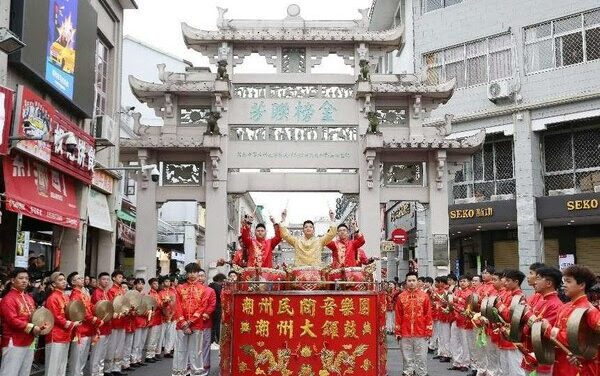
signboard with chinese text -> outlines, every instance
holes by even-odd
[[[233,312],[231,370],[233,375],[255,375],[262,371],[266,374],[301,375],[345,374],[351,371],[353,375],[376,375],[380,366],[379,340],[380,326],[378,311],[378,295],[374,293],[354,294],[348,293],[343,295],[322,293],[301,294],[275,294],[234,294]]]
[[[67,118],[56,110],[53,106],[26,87],[18,86],[16,114],[14,123],[15,133],[22,137],[45,136],[46,140],[21,140],[16,144],[16,148],[34,157],[52,165],[56,169],[74,177],[86,184],[90,184],[92,180],[93,169],[95,161],[95,143],[93,137],[78,127]],[[76,150],[72,152],[67,152],[65,139],[59,138],[67,132],[72,132],[76,140]],[[55,140],[53,145],[47,140]]]
[[[112,176],[107,173],[100,170],[94,170],[92,180],[92,186],[107,194],[113,194],[113,186],[114,180]]]
[[[14,92],[7,88],[0,86],[0,155],[7,155],[10,145],[10,143],[9,136],[10,138],[12,120],[14,100]]]

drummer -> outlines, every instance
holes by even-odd
[[[43,328],[37,326],[31,323],[31,318],[36,308],[35,304],[31,296],[25,292],[29,283],[29,275],[26,269],[22,268],[15,268],[10,275],[11,279],[5,288],[2,294],[2,302],[0,309],[2,320],[2,360],[0,368],[0,376],[14,376],[29,375],[31,370],[34,354],[35,345],[31,346],[36,336],[40,335]]]
[[[550,338],[554,338],[563,344],[568,346],[567,337],[567,322],[569,317],[576,308],[586,308],[588,309],[585,319],[587,325],[591,330],[600,331],[600,311],[595,308],[589,301],[586,294],[595,285],[596,277],[588,267],[577,265],[568,266],[562,273],[565,290],[566,295],[570,298],[570,302],[565,304],[558,310],[556,323],[552,326],[548,320],[543,321],[544,336]],[[559,349],[557,349],[556,358],[554,365],[553,375],[569,375],[592,376],[598,375],[598,354],[594,359],[588,360],[573,356],[569,356]]]
[[[282,224],[279,225],[282,240],[283,239],[295,249],[295,266],[320,266],[322,250],[324,246],[334,239],[337,233],[337,228],[334,223],[335,217],[334,211],[330,210],[329,213],[331,224],[327,232],[324,236],[316,237],[314,234],[314,222],[310,220],[303,221],[303,236],[299,237],[292,236],[287,228]],[[287,209],[282,212],[282,223],[285,222],[287,215]]]
[[[333,262],[332,263],[332,268],[353,267],[360,266],[366,260],[361,260],[359,252],[359,248],[365,244],[364,236],[359,232],[358,225],[354,219],[351,224],[353,231],[353,238],[350,238],[348,226],[344,223],[339,224],[337,227],[337,238],[325,245],[332,251]]]
[[[91,348],[90,361],[91,376],[103,376],[105,370],[104,363],[104,359],[106,356],[109,337],[112,330],[111,323],[108,322],[111,318],[106,317],[106,323],[99,326],[97,341],[93,341]],[[110,283],[110,276],[108,272],[103,272],[98,275],[98,285],[94,290],[91,299],[92,304],[96,305],[98,302],[110,300],[108,296],[108,291]],[[107,368],[106,371],[110,371]]]
[[[248,251],[248,261],[247,266],[252,267],[260,267],[273,268],[273,250],[281,241],[279,226],[275,221],[275,220],[271,215],[270,219],[275,231],[275,236],[272,238],[266,238],[266,226],[262,223],[258,223],[255,228],[254,239],[250,234],[252,223],[254,219],[252,215],[245,215],[242,221],[242,227],[241,232],[242,242]]]
[[[46,335],[45,358],[45,374],[53,376],[64,376],[66,372],[67,359],[69,351],[69,345],[77,327],[81,324],[79,321],[73,322],[68,320],[66,316],[66,308],[68,301],[65,291],[67,284],[66,278],[63,273],[57,271],[51,274],[50,279],[52,290],[45,303],[46,308],[51,312],[54,318],[54,325],[51,331]]]
[[[97,328],[102,322],[98,318],[94,316],[92,307],[91,298],[88,289],[84,287],[84,278],[77,272],[73,272],[67,277],[67,281],[72,288],[70,296],[70,301],[81,301],[85,308],[85,314],[83,322],[76,328],[75,340],[71,343],[69,355],[69,359],[68,376],[83,376],[83,372],[90,348],[91,343],[91,339],[95,336]]]

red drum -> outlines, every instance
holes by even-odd
[[[362,267],[350,267],[348,268],[344,268],[344,280],[348,282],[360,282],[353,284],[346,284],[348,290],[367,290],[369,285],[365,283],[367,280],[365,272]]]
[[[286,280],[286,272],[282,270],[267,268],[258,268],[252,267],[243,269],[240,276],[240,282],[237,289],[244,291],[278,291],[283,288],[283,284],[279,283],[268,283],[271,282],[280,282]]]
[[[322,289],[324,285],[322,282],[321,270],[320,267],[314,266],[300,266],[292,268],[290,275],[290,279],[291,283],[293,289],[300,290],[306,290],[310,291],[315,290]]]

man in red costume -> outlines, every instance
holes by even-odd
[[[349,228],[346,224],[342,223],[337,227],[337,238],[325,245],[332,251],[333,262],[332,263],[332,268],[351,267],[361,266],[363,264],[367,264],[368,259],[367,258],[363,251],[360,255],[359,248],[365,244],[364,236],[359,231],[356,221],[353,219],[351,226],[354,232],[353,238],[350,238]],[[361,258],[362,255],[365,258]]]
[[[172,284],[174,277],[164,277],[163,282],[163,287],[160,292],[162,300],[165,303],[164,308],[163,338],[164,356],[168,358],[172,358],[172,352],[174,348],[176,331],[175,329],[174,314],[174,305],[176,297],[176,291]]]
[[[105,372],[111,372],[113,376],[124,376],[125,374],[121,372],[123,363],[123,352],[125,340],[125,329],[127,322],[122,314],[115,314],[111,323],[112,329],[109,340],[106,357],[105,358]],[[119,270],[115,270],[111,275],[112,283],[113,283],[107,294],[110,300],[113,301],[118,296],[125,295],[121,287],[124,277],[124,273]]]
[[[149,315],[150,319],[148,325],[148,333],[145,345],[145,361],[148,363],[152,363],[156,362],[155,356],[160,353],[160,349],[158,349],[158,344],[160,340],[163,319],[162,312],[163,303],[159,291],[159,282],[157,278],[150,278],[148,281],[150,288],[148,295],[156,300],[156,307],[152,310],[150,310]]]
[[[69,352],[69,359],[68,376],[83,376],[83,372],[87,359],[89,353],[92,340],[96,335],[98,326],[102,324],[101,320],[94,316],[93,307],[88,289],[84,287],[84,278],[77,272],[73,272],[67,277],[67,281],[72,288],[70,296],[70,301],[81,301],[85,308],[85,315],[81,325],[77,326],[74,340],[71,344]]]
[[[473,331],[474,341],[476,344],[473,349],[473,370],[469,376],[483,375],[487,373],[488,367],[488,359],[496,349],[494,344],[490,342],[489,337],[484,346],[479,339],[483,336],[486,336],[488,332],[488,328],[484,321],[480,318],[472,321],[476,326]],[[495,269],[491,266],[487,266],[482,270],[481,281],[475,289],[475,293],[478,295],[480,304],[484,298],[491,296],[496,296],[497,292],[492,279]]]
[[[542,296],[536,291],[535,287],[537,279],[537,270],[546,266],[542,263],[537,262],[530,265],[529,269],[529,273],[526,278],[527,283],[535,292],[527,298],[526,302],[529,307],[533,307]]]
[[[51,312],[54,318],[54,325],[51,331],[46,335],[45,360],[45,371],[47,375],[65,376],[66,371],[67,360],[69,349],[69,344],[74,330],[81,322],[70,322],[66,316],[66,307],[68,303],[68,299],[64,293],[67,285],[66,279],[63,273],[57,271],[51,274],[50,279],[52,290],[45,303],[46,308]]]
[[[30,373],[34,355],[34,346],[31,346],[36,336],[38,336],[43,329],[31,323],[31,317],[36,308],[33,298],[26,292],[29,282],[29,276],[27,270],[23,268],[15,268],[11,274],[10,286],[7,286],[0,306],[0,310],[2,321],[2,360],[0,368],[0,375],[19,376],[28,376]]]
[[[467,314],[467,298],[474,292],[471,288],[471,276],[467,274],[459,277],[459,288],[455,289],[453,306],[454,306],[453,312],[455,316],[456,328],[458,340],[457,343],[461,350],[454,353],[453,364],[450,370],[459,370],[465,372],[471,367],[471,350],[474,344],[473,337],[471,333],[473,326],[470,318]]]
[[[197,263],[188,263],[185,268],[187,281],[177,286],[176,293],[176,315],[175,315],[177,334],[172,374],[174,376],[183,376],[190,372],[194,375],[200,375],[203,371],[203,366],[199,347],[202,327],[202,318],[207,309],[206,288],[198,279],[200,271],[204,272]]]
[[[447,276],[439,276],[435,278],[436,287],[432,294],[433,308],[435,317],[438,323],[436,327],[438,330],[437,339],[438,337],[438,349],[437,358],[439,358],[441,362],[451,362],[451,356],[450,340],[451,330],[451,326],[454,319],[453,314],[450,310],[450,306],[447,299],[448,293],[448,280]]]
[[[131,367],[135,368],[147,365],[141,361],[143,361],[143,351],[148,333],[148,321],[149,314],[147,313],[139,314],[136,310],[132,310],[134,330],[133,342],[131,356]],[[142,294],[145,287],[145,280],[142,278],[136,278],[134,281],[134,290]]]
[[[539,297],[533,306],[528,304],[529,308],[523,319],[528,323],[524,325],[522,342],[529,353],[533,351],[533,347],[531,340],[530,330],[533,323],[544,318],[551,325],[555,324],[558,311],[563,305],[557,294],[557,289],[561,286],[562,274],[558,269],[550,267],[540,267],[536,269],[535,291]],[[552,375],[552,366],[536,364],[535,358],[524,355],[520,366],[529,374],[536,370],[538,375]]]
[[[247,266],[252,267],[258,267],[273,268],[273,250],[281,241],[279,226],[271,215],[270,219],[275,231],[275,236],[272,238],[266,238],[266,226],[262,223],[258,223],[255,228],[255,237],[251,237],[251,227],[253,220],[253,216],[247,215],[243,218],[241,232],[242,241],[248,252],[248,261]]]
[[[111,333],[112,329],[111,323],[107,323],[113,318],[111,317],[101,318],[106,321],[106,324],[99,326],[99,335],[97,341],[92,344],[90,358],[90,362],[91,376],[103,376],[105,369],[107,374],[111,372],[105,367],[104,360],[107,353],[109,337]],[[103,272],[98,275],[98,285],[92,294],[91,301],[94,306],[94,311],[97,303],[101,301],[110,301],[108,293],[110,282],[110,276],[107,272]]]
[[[200,352],[203,366],[203,373],[199,374],[204,376],[208,375],[210,371],[210,351],[212,328],[212,316],[216,308],[216,293],[213,288],[206,286],[206,274],[203,270],[198,273],[198,281],[205,286],[206,291],[204,295],[206,309],[202,315],[201,324],[201,348]]]
[[[566,303],[558,310],[556,323],[552,326],[548,320],[544,320],[543,328],[545,337],[553,338],[565,345],[568,345],[567,336],[567,322],[569,317],[576,308],[584,308],[588,310],[585,316],[585,320],[588,327],[596,332],[600,332],[600,311],[593,306],[589,301],[586,294],[594,285],[596,280],[594,273],[588,268],[584,266],[572,265],[563,271],[564,290],[566,295],[570,298],[570,302]],[[570,355],[565,354],[561,349],[556,349],[556,358],[553,371],[553,375],[558,376],[575,375],[582,376],[596,376],[600,375],[600,362],[597,354],[594,359],[588,360]]]
[[[395,333],[396,337],[401,344],[401,350],[403,358],[403,374],[408,375],[424,376],[427,375],[427,342],[432,333],[433,325],[430,299],[428,295],[417,287],[417,274],[413,272],[406,273],[406,289],[398,296],[395,307]]]

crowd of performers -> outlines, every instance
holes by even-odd
[[[562,271],[539,263],[531,264],[528,276],[518,270],[497,271],[492,267],[486,267],[480,276],[463,275],[457,278],[453,275],[434,278],[420,277],[414,272],[409,272],[401,286],[391,282],[388,289],[388,333],[393,333],[399,341],[403,359],[403,375],[427,376],[427,353],[435,354],[434,358],[443,363],[448,363],[448,370],[467,371],[469,376],[481,375],[500,376],[549,375],[572,376],[600,376],[599,344],[600,328],[600,312],[598,308],[598,295],[592,292],[597,289],[597,278],[591,270],[585,266],[573,265]],[[582,307],[586,313],[580,321],[582,328],[575,328],[591,334],[587,337],[579,335],[579,345],[591,347],[592,353],[587,356],[580,356],[569,346],[568,333],[568,320]],[[532,338],[535,330],[554,347],[555,355],[553,365],[537,361]],[[535,292],[526,297],[520,288],[524,280]],[[518,340],[511,340],[511,332],[516,327],[518,331]]]

